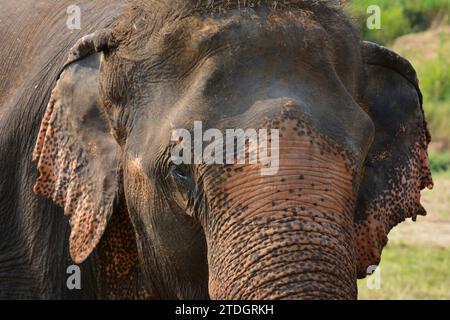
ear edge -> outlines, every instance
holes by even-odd
[[[42,121],[32,158],[36,162],[39,175],[33,189],[35,193],[50,198],[55,204],[64,208],[64,213],[69,219],[72,229],[70,237],[69,252],[74,262],[80,263],[85,260],[100,241],[112,212],[117,192],[118,178],[113,181],[108,177],[107,165],[118,162],[118,157],[109,155],[107,164],[99,167],[102,169],[100,180],[92,183],[86,183],[89,176],[93,176],[92,168],[88,168],[84,158],[91,156],[85,145],[77,142],[73,136],[64,131],[59,131],[69,123],[65,118],[79,110],[67,111],[73,107],[64,104],[68,104],[70,100],[64,97],[68,94],[66,87],[69,81],[81,80],[77,77],[71,78],[77,72],[79,67],[84,70],[93,70],[81,67],[84,62],[79,65],[73,64],[85,59],[90,59],[98,51],[93,44],[95,35],[89,35],[79,40],[69,54],[69,59],[61,72],[53,90]],[[57,150],[57,154],[52,154],[52,146]],[[89,94],[98,96],[98,92],[93,91]],[[81,215],[77,214],[77,210],[83,211]],[[99,65],[93,67],[98,71]],[[101,60],[96,57],[98,64]],[[91,90],[95,90],[91,84]],[[100,190],[101,196],[97,195]],[[88,89],[89,85],[84,84]],[[76,81],[73,86],[77,86]]]
[[[366,41],[362,41],[363,58],[366,64],[372,65],[376,65],[386,67],[394,70],[407,79],[410,83],[414,85],[419,93],[422,100],[422,96],[419,87],[419,82],[416,71],[412,65],[408,60],[397,53],[387,48],[372,42]]]

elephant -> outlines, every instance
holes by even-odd
[[[361,39],[339,2],[310,0],[270,1],[137,0],[128,2],[104,0],[79,1],[82,22],[79,30],[66,27],[68,1],[1,1],[0,93],[0,298],[18,299],[357,299],[357,279],[366,277],[371,267],[379,264],[389,231],[405,219],[427,214],[420,202],[421,189],[433,187],[427,151],[431,139],[424,115],[422,98],[416,73],[410,62],[387,48]],[[185,139],[172,140],[173,130],[180,128],[192,134],[195,122],[222,133],[229,129],[270,130],[267,146],[277,143],[277,170],[269,175],[262,174],[263,163],[239,163],[233,155],[231,163],[174,163],[173,150],[181,145],[188,154]],[[75,264],[80,268],[81,288],[70,290],[67,285],[67,268]],[[255,152],[249,143],[243,144],[245,153]]]

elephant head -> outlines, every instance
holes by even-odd
[[[267,299],[296,298],[356,298],[356,275],[364,275],[367,267],[378,262],[390,228],[407,217],[423,213],[420,204],[420,189],[431,184],[426,151],[429,139],[421,106],[421,99],[414,70],[403,58],[373,44],[362,43],[340,9],[331,5],[316,6],[315,1],[296,1],[277,7],[270,1],[244,8],[231,1],[227,5],[190,1],[164,3],[158,0],[133,6],[111,30],[103,30],[80,40],[70,52],[69,60],[54,89],[43,120],[34,154],[40,175],[34,190],[62,206],[71,223],[70,252],[74,261],[80,263],[99,245],[104,249],[102,257],[111,263],[103,276],[128,277],[134,265],[142,269],[146,292],[161,298]],[[242,128],[244,135],[252,130],[274,130],[267,138],[267,147],[277,154],[276,170],[270,174],[261,174],[267,163],[241,163],[233,153],[230,163],[174,163],[172,154],[173,149],[183,145],[183,157],[190,153],[189,139],[172,140],[174,130],[181,128],[190,134],[201,121],[203,128],[225,136],[228,129]],[[263,150],[246,142],[242,147],[248,155]]]

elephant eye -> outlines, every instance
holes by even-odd
[[[170,170],[170,175],[177,181],[184,184],[187,184],[190,180],[189,174],[187,168],[183,165],[171,165]]]
[[[196,189],[195,184],[192,177],[191,171],[189,167],[184,165],[176,165],[172,164],[169,171],[169,175],[172,181],[175,185],[175,189],[178,190],[174,194],[180,207],[185,208],[189,205],[191,199]]]

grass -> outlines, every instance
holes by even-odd
[[[449,273],[450,263],[450,248],[428,247],[417,245],[397,244],[387,246],[383,254],[383,259],[380,268],[381,289],[377,290],[369,290],[366,284],[368,280],[360,280],[358,284],[359,290],[359,299],[450,299],[450,277]]]
[[[406,221],[392,230],[389,236],[389,242],[383,252],[380,266],[381,274],[381,288],[377,290],[369,290],[367,284],[368,278],[370,284],[374,276],[358,281],[359,299],[450,299],[450,171],[435,174],[435,189],[431,191],[424,191],[422,195],[422,203],[428,212],[428,217],[419,217],[417,222]]]

